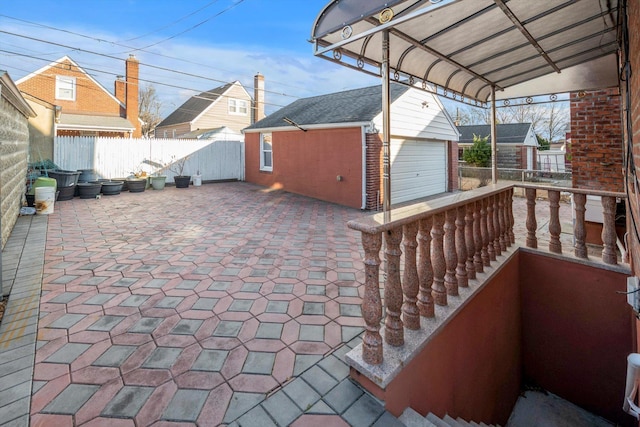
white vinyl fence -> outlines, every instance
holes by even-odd
[[[179,139],[135,139],[92,137],[56,137],[54,143],[54,163],[65,170],[93,169],[99,178],[120,178],[127,177],[137,172],[144,171],[150,174],[167,175],[167,182],[173,182],[177,161],[186,157],[183,175],[194,175],[199,173],[204,181],[227,180],[244,180],[244,141],[222,141]]]

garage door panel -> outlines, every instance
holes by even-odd
[[[390,148],[391,154],[391,204],[401,203],[446,191],[446,143],[438,141],[392,139]]]

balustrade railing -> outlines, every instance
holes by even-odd
[[[603,243],[601,256],[603,263],[613,265],[618,263],[617,245],[618,241],[616,230],[616,212],[617,200],[626,200],[625,193],[566,188],[523,184],[518,184],[514,187],[524,188],[527,207],[526,229],[527,227],[525,246],[532,248],[538,247],[536,208],[538,191],[546,192],[548,196],[549,210],[549,251],[558,254],[563,254],[562,243],[560,239],[561,229],[559,210],[561,193],[572,195],[573,203],[573,252],[576,258],[589,259],[589,253],[586,242],[586,223],[585,216],[587,199],[588,195],[601,197],[603,220],[601,238]],[[623,262],[625,253],[623,247],[622,254]]]
[[[349,222],[349,227],[361,232],[364,251],[365,287],[362,310],[366,326],[363,338],[363,361],[373,365],[383,363],[383,339],[380,333],[383,309],[380,291],[380,252],[384,243],[385,265],[385,278],[383,290],[385,308],[384,331],[384,342],[389,345],[400,346],[404,344],[404,328],[415,330],[420,329],[420,317],[435,317],[434,305],[447,306],[449,296],[457,296],[459,287],[469,287],[469,280],[476,280],[477,274],[496,261],[496,257],[514,243],[512,205],[513,185],[495,185],[468,192],[463,192],[427,202],[392,210],[386,219],[384,214],[378,214],[359,220]]]
[[[536,190],[548,191],[549,207],[548,235],[550,252],[562,255],[561,224],[559,213],[561,193],[572,193],[574,197],[574,252],[576,257],[586,259],[588,255],[585,239],[585,206],[587,194],[601,196],[604,216],[602,259],[607,264],[617,264],[615,221],[616,199],[624,198],[625,194],[529,185],[496,184],[393,210],[386,214],[380,213],[349,222],[348,226],[361,232],[364,252],[365,278],[365,290],[362,305],[363,317],[366,325],[363,337],[362,360],[372,366],[383,362],[383,338],[380,332],[384,313],[384,343],[393,346],[402,346],[404,342],[404,329],[420,330],[420,317],[435,318],[435,306],[447,306],[449,297],[458,295],[459,288],[465,288],[489,267],[515,243],[513,201],[514,187],[523,187],[526,199],[526,227],[521,227],[523,245],[534,249],[538,245],[536,209]],[[384,246],[385,255],[383,292],[385,309],[380,292],[380,252]]]

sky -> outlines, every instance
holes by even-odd
[[[70,57],[112,93],[115,76],[124,74],[126,57],[133,53],[140,60],[140,84],[152,84],[156,89],[163,107],[161,113],[163,118],[192,96],[238,79],[253,95],[253,76],[258,72],[265,76],[266,113],[270,113],[300,98],[377,84],[377,79],[314,56],[312,45],[309,41],[314,20],[329,0],[170,0],[70,0],[21,2],[4,0],[0,9],[0,69],[6,70],[14,81],[66,55]]]

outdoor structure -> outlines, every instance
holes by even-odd
[[[0,127],[2,131],[0,135],[0,208],[1,249],[3,248],[17,219],[24,195],[29,146],[29,134],[28,119],[35,117],[35,113],[24,98],[8,74],[4,71],[0,71]]]
[[[382,205],[382,139],[381,86],[373,86],[298,100],[245,129],[245,180],[272,188],[276,188],[360,209],[376,209]],[[393,190],[392,203],[396,204],[457,189],[457,144],[458,134],[452,121],[436,97],[411,87],[400,85],[391,85],[391,108],[395,115],[391,127],[391,170]]]
[[[239,133],[245,128],[253,123],[255,117],[264,117],[264,77],[258,73],[254,78],[255,94],[255,101],[239,81],[229,83],[191,97],[156,126],[155,131],[155,138],[192,138],[196,135],[223,127],[227,127],[233,131]]]
[[[128,138],[141,136],[141,124],[138,117],[139,63],[135,55],[130,55],[126,62],[126,75],[124,79],[119,76],[115,82],[115,95],[110,92],[92,76],[69,57],[65,56],[20,79],[15,83],[35,109],[49,111],[39,116],[31,126],[33,133],[31,137],[35,144],[40,145],[43,156],[51,152],[54,148],[41,144],[50,142],[52,126],[54,136],[95,136]]]
[[[640,206],[637,195],[640,140],[634,125],[640,121],[640,1],[531,2],[524,0],[446,0],[435,2],[346,0],[329,4],[320,12],[311,32],[316,56],[383,78],[383,127],[394,121],[386,94],[391,81],[433,88],[438,94],[492,109],[492,169],[497,170],[496,104],[502,100],[535,102],[535,97],[549,96],[553,102],[561,92],[578,93],[582,115],[572,115],[571,131],[574,172],[599,164],[594,173],[612,177],[611,185],[600,186],[590,172],[586,188],[580,171],[573,189],[522,185],[527,201],[527,213],[512,211],[513,185],[499,184],[351,221],[349,226],[362,234],[366,280],[362,314],[367,325],[361,346],[346,354],[352,376],[378,397],[395,416],[411,407],[423,415],[430,412],[479,422],[505,424],[524,383],[533,383],[619,425],[637,425],[636,391],[638,384],[638,366],[632,363],[627,377],[627,355],[637,350],[638,304],[627,305],[625,290],[638,290],[640,257]],[[587,196],[599,196],[603,221],[601,258],[587,250],[585,212]],[[536,216],[537,192],[545,192],[549,198],[548,249],[537,248],[541,231]],[[559,213],[560,192],[573,195],[573,238],[563,242]],[[626,244],[616,238],[616,200],[626,202]],[[575,157],[577,139],[582,133],[587,143],[583,147],[585,163]],[[526,236],[514,236],[514,225],[526,218]],[[387,167],[390,132],[384,131],[385,161]],[[383,303],[379,279],[384,264]]]
[[[538,143],[532,127],[531,123],[514,123],[510,124],[497,124],[497,166],[500,168],[537,170],[537,151]],[[459,160],[463,160],[463,151],[473,145],[474,135],[484,138],[491,138],[491,125],[466,125],[456,127],[461,135],[458,144]]]

